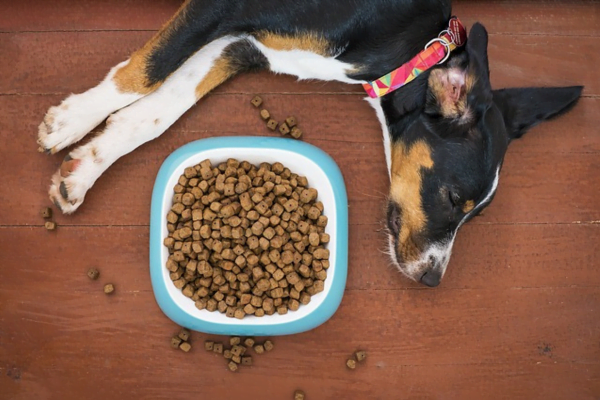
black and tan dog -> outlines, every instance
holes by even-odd
[[[333,80],[355,84],[376,80],[408,62],[447,27],[452,14],[450,0],[377,0],[361,1],[327,0],[187,0],[169,23],[130,59],[114,67],[98,86],[84,93],[68,97],[59,106],[50,108],[39,129],[39,143],[42,151],[54,153],[77,142],[108,117],[105,130],[88,143],[71,151],[53,178],[50,193],[51,200],[65,213],[72,213],[82,204],[85,195],[100,175],[118,158],[160,135],[203,96],[227,79],[242,71],[264,69],[308,79]],[[438,285],[446,270],[457,229],[491,202],[497,187],[502,161],[510,141],[521,136],[531,126],[565,111],[575,103],[581,94],[582,87],[559,88],[491,90],[487,54],[487,33],[482,25],[473,26],[465,46],[451,53],[446,61],[421,74],[412,82],[382,97],[370,100],[383,126],[386,158],[391,180],[388,209],[389,242],[394,261],[404,274],[429,286]]]

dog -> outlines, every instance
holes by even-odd
[[[186,0],[172,19],[151,39],[128,59],[114,67],[99,85],[81,94],[71,95],[58,106],[50,108],[39,128],[38,141],[41,151],[53,154],[77,142],[106,119],[106,126],[101,134],[69,153],[54,176],[49,191],[50,198],[63,213],[72,213],[81,205],[87,192],[104,171],[119,158],[160,135],[201,98],[226,80],[243,71],[262,70],[294,75],[301,79],[333,80],[353,84],[361,84],[372,91],[380,78],[405,65],[432,45],[442,49],[440,62],[412,76],[413,81],[383,95],[375,93],[368,99],[382,125],[386,160],[391,184],[387,206],[387,226],[390,251],[395,264],[406,277],[431,287],[437,286],[443,278],[458,229],[490,203],[496,191],[504,156],[511,141],[522,136],[532,126],[568,111],[579,99],[583,87],[547,88],[528,88],[491,90],[487,52],[488,34],[482,24],[474,24],[467,39],[450,30],[453,20],[450,0],[373,0],[358,2],[339,0],[294,1],[290,0]],[[464,38],[467,44],[452,50],[449,46]]]

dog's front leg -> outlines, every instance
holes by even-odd
[[[109,117],[104,131],[88,143],[72,151],[64,160],[59,170],[53,177],[49,192],[50,198],[64,213],[71,213],[81,205],[87,192],[103,172],[120,157],[132,151],[144,143],[159,136],[201,97],[235,73],[237,69],[229,51],[234,42],[245,43],[238,38],[227,36],[209,43],[191,57],[178,69],[155,91]]]

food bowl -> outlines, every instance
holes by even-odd
[[[311,145],[291,139],[256,137],[222,137],[199,140],[188,144],[178,149],[165,160],[157,176],[152,197],[150,231],[150,274],[156,301],[165,314],[178,325],[194,330],[212,334],[251,336],[268,336],[292,334],[313,329],[328,320],[336,311],[341,301],[346,283],[348,255],[348,216],[347,197],[343,177],[337,165],[325,152]],[[324,285],[324,291],[312,296],[310,303],[284,315],[276,314],[262,317],[248,316],[240,320],[229,318],[220,313],[197,309],[193,301],[174,286],[165,265],[169,254],[162,241],[168,236],[166,216],[172,205],[173,188],[186,167],[193,166],[208,158],[215,165],[228,159],[233,158],[255,164],[280,162],[294,172],[307,177],[310,186],[317,189],[328,220],[326,231],[330,236],[330,265]]]

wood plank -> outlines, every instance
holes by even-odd
[[[600,287],[600,276],[597,272],[600,256],[600,250],[595,245],[600,239],[600,225],[508,225],[491,226],[470,224],[465,226],[457,238],[450,266],[442,284],[442,289],[508,289],[562,287]],[[147,278],[148,260],[148,227],[79,227],[59,226],[56,232],[47,232],[40,227],[0,228],[0,240],[6,249],[19,249],[3,255],[4,274],[0,288],[13,288],[33,276],[44,275],[42,282],[63,291],[70,287],[85,291],[89,288],[85,273],[90,266],[97,266],[102,272],[102,279],[112,279],[128,283],[130,291],[150,290]],[[347,288],[351,290],[364,290],[423,289],[423,287],[403,277],[390,265],[388,257],[382,253],[386,240],[376,225],[362,225],[350,224],[348,277]],[[60,258],[52,256],[58,251],[62,252]]]
[[[500,290],[348,291],[337,314],[324,325],[310,332],[275,339],[276,350],[256,360],[256,365],[233,376],[225,370],[224,359],[199,349],[205,335],[194,334],[192,340],[196,347],[189,356],[169,349],[168,339],[177,329],[159,310],[148,290],[139,292],[131,290],[132,282],[122,282],[111,298],[101,293],[101,282],[83,282],[80,287],[51,285],[40,280],[29,284],[27,291],[3,288],[3,326],[0,356],[9,366],[20,369],[19,392],[58,389],[53,380],[77,382],[73,385],[61,385],[85,396],[101,396],[95,389],[100,382],[111,382],[111,393],[126,393],[135,385],[145,397],[166,397],[173,387],[182,390],[202,372],[202,393],[208,398],[232,398],[240,389],[224,389],[234,377],[246,393],[263,399],[265,384],[282,393],[293,390],[294,386],[320,391],[321,398],[349,398],[350,394],[362,394],[361,398],[393,398],[398,388],[391,385],[361,386],[355,382],[370,382],[410,375],[415,396],[424,395],[438,398],[447,391],[474,395],[440,372],[460,368],[472,379],[497,388],[504,395],[524,395],[534,389],[535,385],[511,388],[510,383],[527,381],[530,376],[539,384],[555,386],[557,376],[551,372],[562,365],[572,370],[557,380],[588,398],[598,388],[600,323],[595,316],[600,300],[600,288],[579,288]],[[345,358],[356,348],[365,348],[369,354],[369,361],[351,375],[344,365]],[[105,266],[105,277],[121,275],[121,271],[115,266]],[[436,385],[424,385],[426,379],[436,381]],[[545,374],[535,373],[533,367],[544,370]],[[13,383],[3,374],[4,383]],[[61,271],[71,270],[66,264]],[[148,280],[145,274],[138,279]]]
[[[97,84],[108,72],[110,68],[120,62],[152,36],[152,32],[78,32],[10,33],[0,34],[0,56],[13,62],[0,64],[0,94],[31,93],[76,93],[84,91]],[[586,85],[585,95],[600,95],[600,71],[595,68],[581,68],[582,65],[600,65],[600,54],[596,37],[537,36],[514,36],[498,35],[490,38],[489,56],[491,61],[493,87]],[[313,81],[296,82],[295,78],[288,76],[277,76],[264,72],[256,74],[240,76],[218,88],[216,93],[298,92],[302,93],[351,92],[363,94],[361,86],[340,83]]]
[[[14,31],[119,30],[157,30],[177,9],[182,2],[178,0],[155,0],[151,2],[140,0],[81,0],[75,3],[68,0],[57,0],[51,3],[34,0],[23,0],[16,2],[9,2],[3,7],[4,12],[0,16],[0,30],[5,32]],[[493,34],[525,34],[592,35],[598,36],[600,32],[597,22],[599,15],[595,0],[573,1],[569,2],[569,7],[565,7],[562,3],[553,1],[542,1],[486,0],[472,1],[472,0],[453,1],[453,13],[457,15],[469,26],[480,20]]]
[[[600,186],[600,161],[597,156],[600,133],[594,127],[595,119],[589,117],[598,103],[598,99],[585,99],[582,106],[561,120],[543,125],[516,145],[532,143],[518,152],[508,151],[497,198],[479,223],[502,223],[600,221],[598,202],[591,188]],[[87,225],[91,224],[132,225],[147,224],[150,198],[155,177],[164,158],[181,145],[203,137],[248,134],[264,134],[268,132],[248,103],[249,95],[229,95],[209,97],[178,121],[170,132],[121,159],[102,176],[86,198],[86,202],[73,217],[57,217],[60,224]],[[306,140],[328,152],[338,164],[345,176],[350,203],[351,222],[358,224],[374,224],[382,220],[384,199],[389,183],[384,163],[380,129],[370,107],[355,96],[272,96],[264,97],[275,115],[296,114],[306,134]],[[0,165],[7,174],[0,192],[5,195],[7,208],[0,210],[0,225],[40,224],[38,212],[47,202],[47,188],[50,178],[66,152],[57,157],[51,157],[35,152],[34,132],[46,108],[59,100],[57,96],[0,96],[0,107],[8,127],[0,131],[0,139],[11,145],[0,149]],[[576,127],[572,137],[564,147],[557,145],[571,126]],[[107,206],[111,213],[100,212]],[[228,110],[228,117],[223,117],[223,110]],[[546,135],[552,139],[545,143]],[[18,209],[20,213],[8,211]]]

